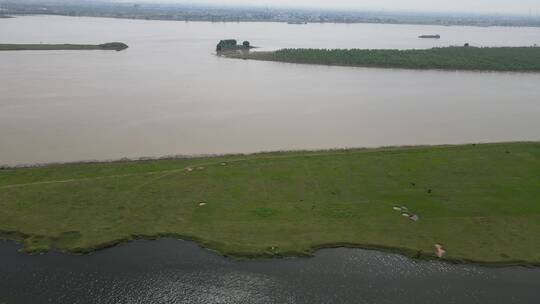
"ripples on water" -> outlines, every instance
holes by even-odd
[[[155,241],[137,241],[121,246],[100,251],[88,256],[76,256],[54,253],[39,255],[30,255],[17,252],[18,246],[9,242],[0,242],[0,299],[12,303],[460,303],[538,303],[540,299],[540,269],[529,269],[520,267],[490,268],[468,265],[456,265],[431,261],[415,261],[399,255],[356,249],[329,249],[319,251],[314,258],[301,258],[259,261],[235,261],[200,248],[195,243],[169,239]]]

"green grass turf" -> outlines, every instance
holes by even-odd
[[[252,52],[248,54],[226,54],[227,57],[268,61],[273,61],[293,63],[348,66],[419,69],[466,70],[491,71],[511,71],[534,72],[540,71],[540,47],[487,47],[483,48],[471,47],[440,47],[442,48],[401,50],[383,49],[378,50],[362,49],[284,49],[272,52]]]
[[[540,143],[503,143],[478,145],[395,148],[257,154],[207,158],[106,163],[53,165],[43,167],[0,170],[0,234],[2,238],[20,240],[28,251],[40,251],[52,249],[75,252],[86,252],[141,237],[177,236],[198,241],[205,246],[227,255],[249,257],[310,254],[316,248],[342,245],[395,250],[412,256],[433,257],[435,243],[443,244],[447,250],[447,259],[491,263],[507,263],[540,264]],[[404,205],[421,217],[418,222],[411,221],[392,209],[393,205]],[[204,169],[185,170],[189,166]]]

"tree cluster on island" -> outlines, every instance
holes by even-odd
[[[252,48],[249,41],[243,41],[243,43],[242,44],[238,44],[237,40],[233,39],[228,39],[226,40],[222,40],[218,43],[216,47],[216,51],[220,52],[222,51],[226,51],[243,50]]]

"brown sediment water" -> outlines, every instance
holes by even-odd
[[[228,37],[250,41],[262,51],[290,47],[337,48],[428,48],[436,46],[461,45],[466,42],[476,46],[521,46],[539,43],[540,28],[466,27],[366,24],[309,24],[301,27],[275,23],[223,23],[152,21],[49,16],[24,16],[17,18],[0,20],[0,41],[7,43],[100,43],[104,41],[123,41],[131,47],[123,52],[101,52],[61,51],[0,53],[0,164],[14,164],[116,159],[129,157],[225,153],[324,148],[540,140],[540,85],[540,74],[419,71],[316,66],[233,60],[213,55],[217,41]],[[419,33],[441,33],[440,40],[418,39]]]

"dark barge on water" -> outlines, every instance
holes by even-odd
[[[423,35],[419,36],[419,38],[426,39],[440,39],[441,37],[441,36],[437,34],[435,35]]]

